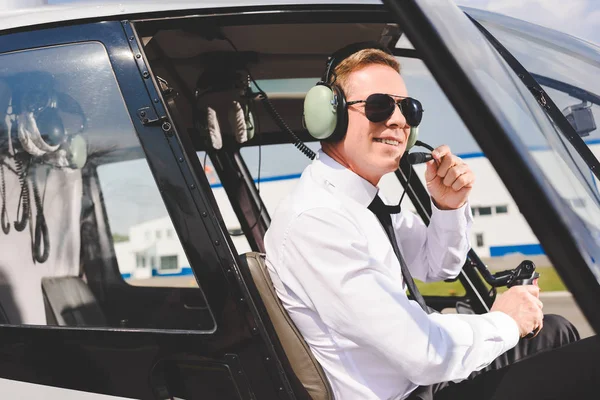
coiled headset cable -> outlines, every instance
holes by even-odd
[[[289,127],[278,113],[270,101],[266,93],[261,90],[253,79],[252,80],[255,86],[259,89],[260,95],[260,99],[264,106],[280,129],[287,132],[293,139],[293,143],[295,147],[299,149],[302,153],[312,160],[317,156],[305,143],[301,141]]]
[[[274,107],[267,95],[259,86],[248,69],[244,67],[250,79],[259,92],[259,98],[265,109],[279,128],[287,133],[292,137],[294,146],[300,150],[305,155],[313,161],[316,156],[316,154],[303,142],[298,137],[287,124]],[[236,52],[240,52],[230,39],[223,35],[222,39],[228,42]]]
[[[44,214],[43,205],[43,200],[39,192],[36,175],[36,171],[35,167],[32,171],[31,177],[36,208],[35,232],[33,246],[33,258],[39,263],[44,263],[48,259],[50,248],[49,233]],[[48,170],[45,181],[47,182],[49,172]],[[46,183],[44,189],[44,199],[45,197]]]
[[[0,221],[3,233],[7,235],[10,231],[10,224],[7,211],[6,202],[6,188],[5,179],[4,164],[3,160],[0,164],[1,191],[2,205],[0,213],[1,214]]]
[[[15,163],[19,181],[21,188],[17,210],[17,219],[14,223],[14,228],[19,232],[23,231],[27,225],[29,219],[30,211],[29,200],[30,202],[29,189],[27,179],[29,164],[27,168],[24,167],[22,158],[15,157]],[[18,217],[21,212],[21,218]]]
[[[277,111],[266,94],[258,84],[252,75],[248,68],[244,68],[250,80],[258,90],[258,97],[267,112],[279,128],[287,133],[292,137],[294,146],[310,159],[313,160],[317,155],[307,146],[303,143],[291,129]],[[257,136],[259,141],[258,182],[257,190],[260,195],[260,182],[261,160],[260,131]],[[249,227],[249,231],[255,228],[259,221],[264,208],[264,203],[261,202],[257,217],[253,225]],[[239,51],[233,42],[223,34],[220,38],[228,42],[235,52],[240,52]],[[238,234],[229,234],[232,236],[241,236],[242,233]]]

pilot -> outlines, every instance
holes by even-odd
[[[309,98],[305,103],[305,121],[310,134],[323,140],[317,157],[304,171],[295,188],[277,209],[265,237],[266,262],[278,296],[326,374],[336,399],[411,399],[440,398],[451,391],[453,398],[490,398],[494,391],[488,382],[472,386],[462,382],[482,382],[474,378],[546,349],[562,346],[580,339],[576,329],[562,317],[543,315],[538,286],[530,285],[513,287],[497,298],[490,312],[482,315],[444,314],[433,312],[426,306],[412,279],[429,282],[457,277],[470,250],[469,233],[472,220],[468,199],[476,177],[468,165],[445,145],[436,148],[426,166],[425,178],[433,213],[428,227],[414,214],[388,206],[377,185],[386,173],[395,171],[411,137],[411,126],[420,123],[419,103],[408,97],[398,61],[383,47],[375,43],[357,43],[339,50],[329,58],[324,76],[317,88],[317,111]],[[540,332],[534,339],[523,339],[532,331]]]

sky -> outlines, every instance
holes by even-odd
[[[561,31],[591,42],[600,45],[600,1],[596,0],[458,0],[457,4],[470,7],[482,9],[502,14]]]
[[[558,30],[600,45],[600,0],[456,0],[457,4],[486,10],[499,13]],[[46,0],[51,4],[76,2],[86,0]],[[19,3],[36,2],[41,0],[5,0]]]
[[[600,0],[456,0],[459,5],[488,10],[558,30],[600,45]],[[422,124],[421,138],[434,144],[445,143],[443,135],[450,131],[456,136],[455,145],[460,147],[453,149],[457,152],[473,152],[478,150],[474,141],[461,124],[460,118],[456,115],[447,115],[452,108],[449,104],[443,103],[444,97],[437,95],[439,91],[431,78],[416,76],[409,86],[427,106],[425,110],[437,110],[434,118],[430,118],[428,113]],[[126,233],[129,226],[140,221],[124,204],[131,204],[131,198],[117,199],[124,201],[114,203],[113,212],[109,211],[109,216],[115,232]],[[147,173],[145,177],[149,187],[155,188],[146,163],[140,162],[138,168],[130,168],[131,176],[123,176],[121,165],[114,172],[108,168],[102,173],[114,179],[104,179],[104,181],[115,181],[114,176],[120,176],[119,183],[130,187],[133,181],[139,183],[142,169]],[[269,155],[268,149],[264,148],[261,169],[261,177],[282,174],[279,161],[271,166],[268,160],[280,160],[282,157],[280,153]],[[286,161],[295,172],[301,171],[307,160],[294,149],[290,149],[290,154],[286,153]],[[255,149],[250,149],[243,155],[253,175],[257,170],[257,154]],[[13,3],[23,6],[44,0],[0,0],[0,7]],[[154,217],[161,216],[166,212],[161,202],[155,212],[150,212],[152,207],[143,209],[144,213],[150,214]],[[47,0],[49,4],[83,2],[89,0]],[[403,70],[408,72],[411,68],[418,70],[419,66],[410,64],[409,60],[404,60]],[[121,187],[115,187],[113,193],[122,193]],[[94,0],[98,2],[115,2],[119,0]],[[457,132],[466,132],[464,140]],[[125,3],[132,0],[121,0]],[[282,149],[271,149],[276,152]],[[422,136],[430,132],[430,136]]]

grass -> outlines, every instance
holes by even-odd
[[[452,295],[455,296],[461,296],[465,294],[465,289],[459,281],[451,282],[443,282],[424,283],[416,280],[417,286],[423,295],[444,296]],[[542,292],[561,291],[565,291],[567,290],[554,268],[550,267],[538,266],[535,270],[540,273],[538,284]],[[498,288],[498,292],[501,293],[505,291],[507,287]]]

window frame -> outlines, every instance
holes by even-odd
[[[179,160],[186,157],[181,141],[174,130],[165,130],[162,124],[144,124],[137,111],[150,105],[163,121],[168,122],[170,118],[161,101],[162,95],[156,90],[155,81],[141,78],[144,57],[129,59],[122,55],[135,54],[137,43],[135,35],[128,41],[126,34],[114,34],[132,27],[128,21],[107,21],[82,25],[72,25],[26,32],[17,32],[9,35],[11,40],[1,40],[0,53],[4,54],[90,42],[100,43],[105,50],[118,87],[143,152],[170,217],[207,303],[218,305],[223,303],[224,292],[218,288],[231,285],[224,272],[232,262],[217,251],[218,243],[226,243],[217,223],[218,217],[205,194],[207,190],[194,190],[198,187],[209,187],[205,175],[193,174],[193,166]],[[105,234],[99,239],[104,253],[102,270],[88,274],[88,284],[94,293],[101,294],[105,285],[116,287],[127,285],[133,292],[140,292],[147,288],[129,286],[124,281],[118,269],[113,242],[105,219],[106,212],[102,204],[104,216],[99,214],[94,216]],[[97,174],[93,171],[87,171],[87,188],[98,203],[103,204]],[[129,329],[108,327],[84,327],[93,330]],[[59,326],[51,329],[69,330],[82,328],[67,326]],[[185,331],[201,335],[214,333],[214,329],[210,331]],[[170,189],[164,189],[161,182],[170,182]],[[168,331],[161,328],[160,332],[180,332],[176,329]],[[33,327],[28,325],[16,325],[23,329]],[[155,331],[151,327],[142,330]],[[164,288],[176,290],[181,288]],[[101,275],[101,280],[95,280]]]

